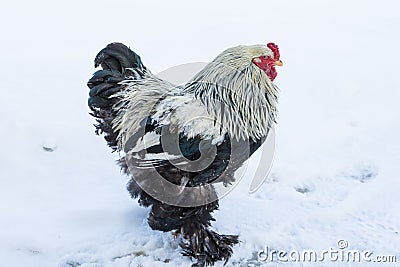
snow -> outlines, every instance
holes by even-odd
[[[362,264],[336,262],[314,263],[258,262],[256,253],[266,246],[272,249],[323,250],[336,247],[339,239],[348,240],[349,248],[374,251],[374,255],[395,255],[400,262],[399,150],[400,119],[398,70],[400,39],[397,33],[400,26],[399,3],[393,0],[316,1],[204,1],[196,3],[173,1],[62,1],[8,1],[3,4],[0,19],[2,30],[1,96],[0,100],[2,149],[0,155],[0,266],[190,266],[190,260],[181,256],[177,243],[170,234],[151,231],[146,222],[147,210],[138,206],[125,189],[126,179],[114,163],[119,155],[111,154],[103,139],[94,135],[93,119],[88,115],[86,81],[94,71],[92,62],[96,53],[109,42],[120,41],[129,45],[142,56],[144,63],[156,73],[170,67],[189,62],[209,61],[224,49],[236,45],[275,42],[279,45],[284,66],[275,81],[281,90],[274,166],[265,184],[255,194],[247,194],[252,171],[261,160],[257,154],[251,160],[247,176],[221,203],[214,226],[221,233],[240,234],[241,243],[236,247],[228,266],[365,266]],[[367,266],[381,266],[371,261]],[[396,266],[394,262],[382,266]]]

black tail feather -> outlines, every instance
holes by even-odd
[[[141,78],[146,69],[138,55],[126,46],[120,43],[111,43],[99,52],[95,59],[95,67],[101,66],[104,69],[95,72],[92,78],[88,81],[87,85],[90,89],[88,103],[91,110],[91,115],[95,117],[97,122],[96,126],[96,134],[103,134],[107,143],[114,151],[117,150],[117,138],[119,133],[114,129],[112,123],[118,113],[112,108],[120,99],[111,97],[125,88],[119,83],[128,78],[132,79],[132,77]],[[133,71],[127,71],[128,68],[133,69]]]
[[[128,68],[138,69],[142,71],[146,69],[142,63],[140,56],[138,55],[125,45],[121,43],[111,43],[105,48],[100,51],[97,55],[95,59],[95,67],[101,65],[103,69],[112,69],[120,71],[122,73]]]

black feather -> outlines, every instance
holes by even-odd
[[[136,69],[137,68],[142,70],[146,68],[143,66],[140,56],[135,53],[125,45],[121,43],[111,43],[105,48],[101,50],[98,54],[95,59],[95,68],[102,64],[106,65],[101,67],[106,68],[115,69],[123,72],[127,68],[132,68]]]
[[[104,137],[110,147],[115,151],[117,148],[117,142],[118,132],[112,127],[112,123],[117,113],[112,108],[114,104],[116,104],[119,99],[112,96],[125,88],[118,83],[131,76],[131,73],[125,68],[137,68],[137,73],[142,74],[146,71],[146,69],[138,55],[121,43],[112,43],[108,45],[98,53],[95,59],[95,67],[102,66],[103,70],[96,71],[86,85],[90,88],[88,105],[92,111],[91,115],[97,118],[96,131],[97,134],[104,134]]]
[[[101,83],[97,85],[93,87],[92,87],[89,93],[89,96],[92,97],[98,96],[101,95],[105,91],[111,88],[116,86],[113,84],[105,83]]]

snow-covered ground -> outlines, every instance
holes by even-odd
[[[171,235],[150,230],[146,222],[147,210],[138,206],[125,189],[126,179],[114,163],[118,155],[111,154],[102,139],[94,135],[93,120],[88,114],[86,81],[94,71],[92,62],[96,53],[109,42],[120,41],[129,45],[142,56],[144,63],[156,73],[169,67],[188,62],[209,61],[224,49],[236,45],[275,42],[279,45],[285,66],[280,69],[276,82],[281,89],[275,162],[270,176],[258,193],[246,193],[251,174],[222,201],[214,227],[221,233],[240,234],[241,243],[236,247],[228,266],[396,266],[400,261],[400,141],[400,104],[399,52],[400,4],[396,0],[276,1],[153,1],[38,1],[7,1],[1,7],[1,88],[0,107],[2,148],[0,154],[0,266],[83,266],[87,267],[110,266],[189,266],[191,261],[180,256],[180,249]],[[327,261],[323,263],[264,262],[257,260],[257,252],[267,247],[272,250],[300,250],[313,249],[318,252],[337,247],[338,240],[347,240],[349,249],[368,250],[375,255],[396,255],[398,263],[348,263]],[[250,165],[259,160],[256,154]]]

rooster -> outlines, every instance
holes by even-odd
[[[148,223],[152,229],[167,232],[172,231],[175,237],[181,236],[182,255],[194,258],[195,262],[192,266],[210,266],[221,260],[228,261],[232,254],[232,247],[239,242],[238,235],[224,235],[216,233],[211,227],[211,221],[215,220],[210,214],[219,207],[218,196],[214,186],[220,184],[227,186],[235,182],[234,173],[263,143],[275,121],[277,112],[278,88],[273,82],[277,75],[276,66],[282,66],[278,46],[273,43],[265,45],[238,46],[225,50],[184,85],[178,86],[161,79],[151,73],[137,54],[121,43],[111,43],[98,53],[95,59],[95,67],[102,66],[87,83],[90,90],[88,104],[91,110],[91,115],[96,118],[96,134],[102,134],[110,147],[121,155],[119,162],[123,171],[130,177],[127,188],[133,199],[137,198],[140,205],[151,208],[148,218]]]

